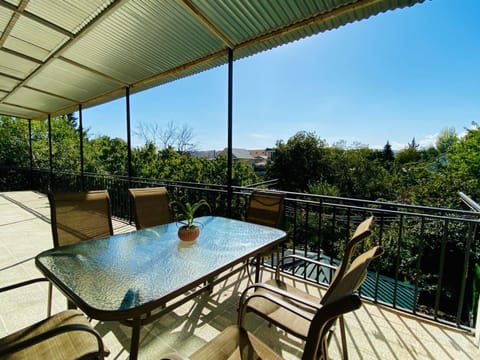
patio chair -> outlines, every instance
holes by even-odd
[[[169,199],[167,189],[164,187],[153,187],[149,188],[133,188],[128,190],[132,199],[135,222],[137,230],[169,223],[173,221],[171,212],[169,206]]]
[[[164,355],[159,359],[166,360],[215,360],[236,359],[254,360],[258,359],[279,360],[283,358],[250,332],[246,330],[244,325],[245,311],[248,302],[259,298],[285,308],[301,316],[299,309],[277,296],[273,296],[267,293],[254,293],[246,296],[248,288],[241,297],[238,321],[237,325],[230,325],[214,338],[192,354],[187,358],[177,353]],[[317,306],[317,310],[311,319],[307,338],[301,360],[325,360],[329,358],[326,349],[328,331],[338,316],[357,309],[362,305],[358,295],[349,294],[333,301],[323,306]]]
[[[88,320],[80,311],[74,310],[65,310],[32,325],[17,331],[0,339],[0,359],[57,359],[61,360],[68,359],[102,359],[110,354],[105,348],[101,337],[91,325]],[[0,293],[15,289],[24,286],[42,281],[49,281],[45,278],[37,278],[20,283],[8,286],[0,289]]]
[[[113,229],[111,215],[110,201],[108,191],[104,190],[96,191],[56,193],[49,193],[48,197],[50,205],[51,215],[51,224],[54,246],[56,247],[73,244],[83,241],[97,239],[113,235]],[[52,286],[50,282],[49,289],[49,302],[48,317],[51,313],[51,306]]]
[[[285,194],[280,192],[266,191],[253,191],[250,196],[245,221],[272,227],[279,227],[281,218]]]
[[[326,304],[334,298],[338,297],[336,294],[342,286],[345,286],[345,281],[351,278],[354,271],[356,281],[349,283],[352,292],[357,290],[361,285],[367,274],[367,267],[371,260],[379,256],[383,253],[383,248],[378,246],[374,247],[360,255],[350,264],[351,257],[355,249],[361,242],[371,235],[371,227],[375,218],[371,217],[359,224],[345,249],[344,257],[338,267],[332,265],[297,255],[293,255],[285,256],[279,263],[276,269],[275,278],[265,282],[263,286],[257,288],[264,292],[263,287],[269,289],[273,288],[281,290],[284,294],[291,294],[308,302],[315,303]],[[299,262],[305,262],[335,270],[329,286],[321,299],[283,281],[280,277],[280,270],[284,261],[289,258]],[[303,318],[293,315],[279,307],[273,306],[267,302],[258,299],[250,304],[247,309],[266,319],[277,326],[294,335],[304,340],[306,340],[308,334],[309,322],[308,318]],[[343,353],[344,360],[348,358],[346,342],[345,327],[343,316],[339,316],[339,322]],[[298,303],[302,309],[313,316],[313,310]]]

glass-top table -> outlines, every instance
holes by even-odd
[[[131,359],[137,358],[140,327],[154,320],[203,291],[210,289],[216,283],[222,281],[226,277],[216,278],[224,271],[251,258],[270,252],[286,238],[286,233],[282,230],[226,218],[209,216],[195,219],[200,223],[201,230],[199,238],[193,242],[183,242],[177,237],[178,223],[173,223],[48,250],[37,255],[35,261],[38,268],[72,302],[92,318],[106,321],[110,320],[119,321],[133,327],[130,354]],[[256,280],[258,280],[258,260],[257,263]],[[226,276],[230,276],[236,272],[228,272]]]

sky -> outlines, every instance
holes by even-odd
[[[233,148],[262,149],[275,146],[278,140],[286,141],[300,131],[312,132],[330,146],[341,141],[350,146],[362,144],[375,149],[383,148],[388,141],[394,150],[402,149],[415,138],[415,142],[423,147],[434,145],[438,135],[443,129],[453,128],[460,137],[475,122],[480,121],[480,0],[428,0],[412,7],[388,12],[258,54],[248,58],[235,61],[233,67]],[[141,146],[145,140],[137,134],[140,126],[157,126],[164,129],[170,122],[191,128],[194,134],[193,143],[197,150],[224,149],[227,145],[227,65],[132,95],[130,100],[133,146]],[[119,119],[125,119],[125,99],[121,99],[84,110],[83,121],[91,136],[127,137],[126,127],[119,126]]]

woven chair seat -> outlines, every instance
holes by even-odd
[[[17,360],[32,359],[57,359],[61,360],[70,359],[97,359],[99,349],[96,337],[91,333],[84,331],[69,331],[50,338],[39,343],[28,347],[14,353],[0,356],[1,359]],[[89,321],[80,311],[74,310],[65,310],[33,325],[18,331],[0,339],[0,349],[12,346],[21,342],[27,340],[51,330],[57,329],[62,326],[69,325],[79,325],[85,327],[91,328]],[[109,351],[105,351],[103,356],[107,356]]]

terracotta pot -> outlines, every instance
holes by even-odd
[[[178,237],[183,241],[193,241],[197,239],[199,235],[200,231],[200,229],[198,226],[194,226],[188,227],[184,225],[178,229]]]

